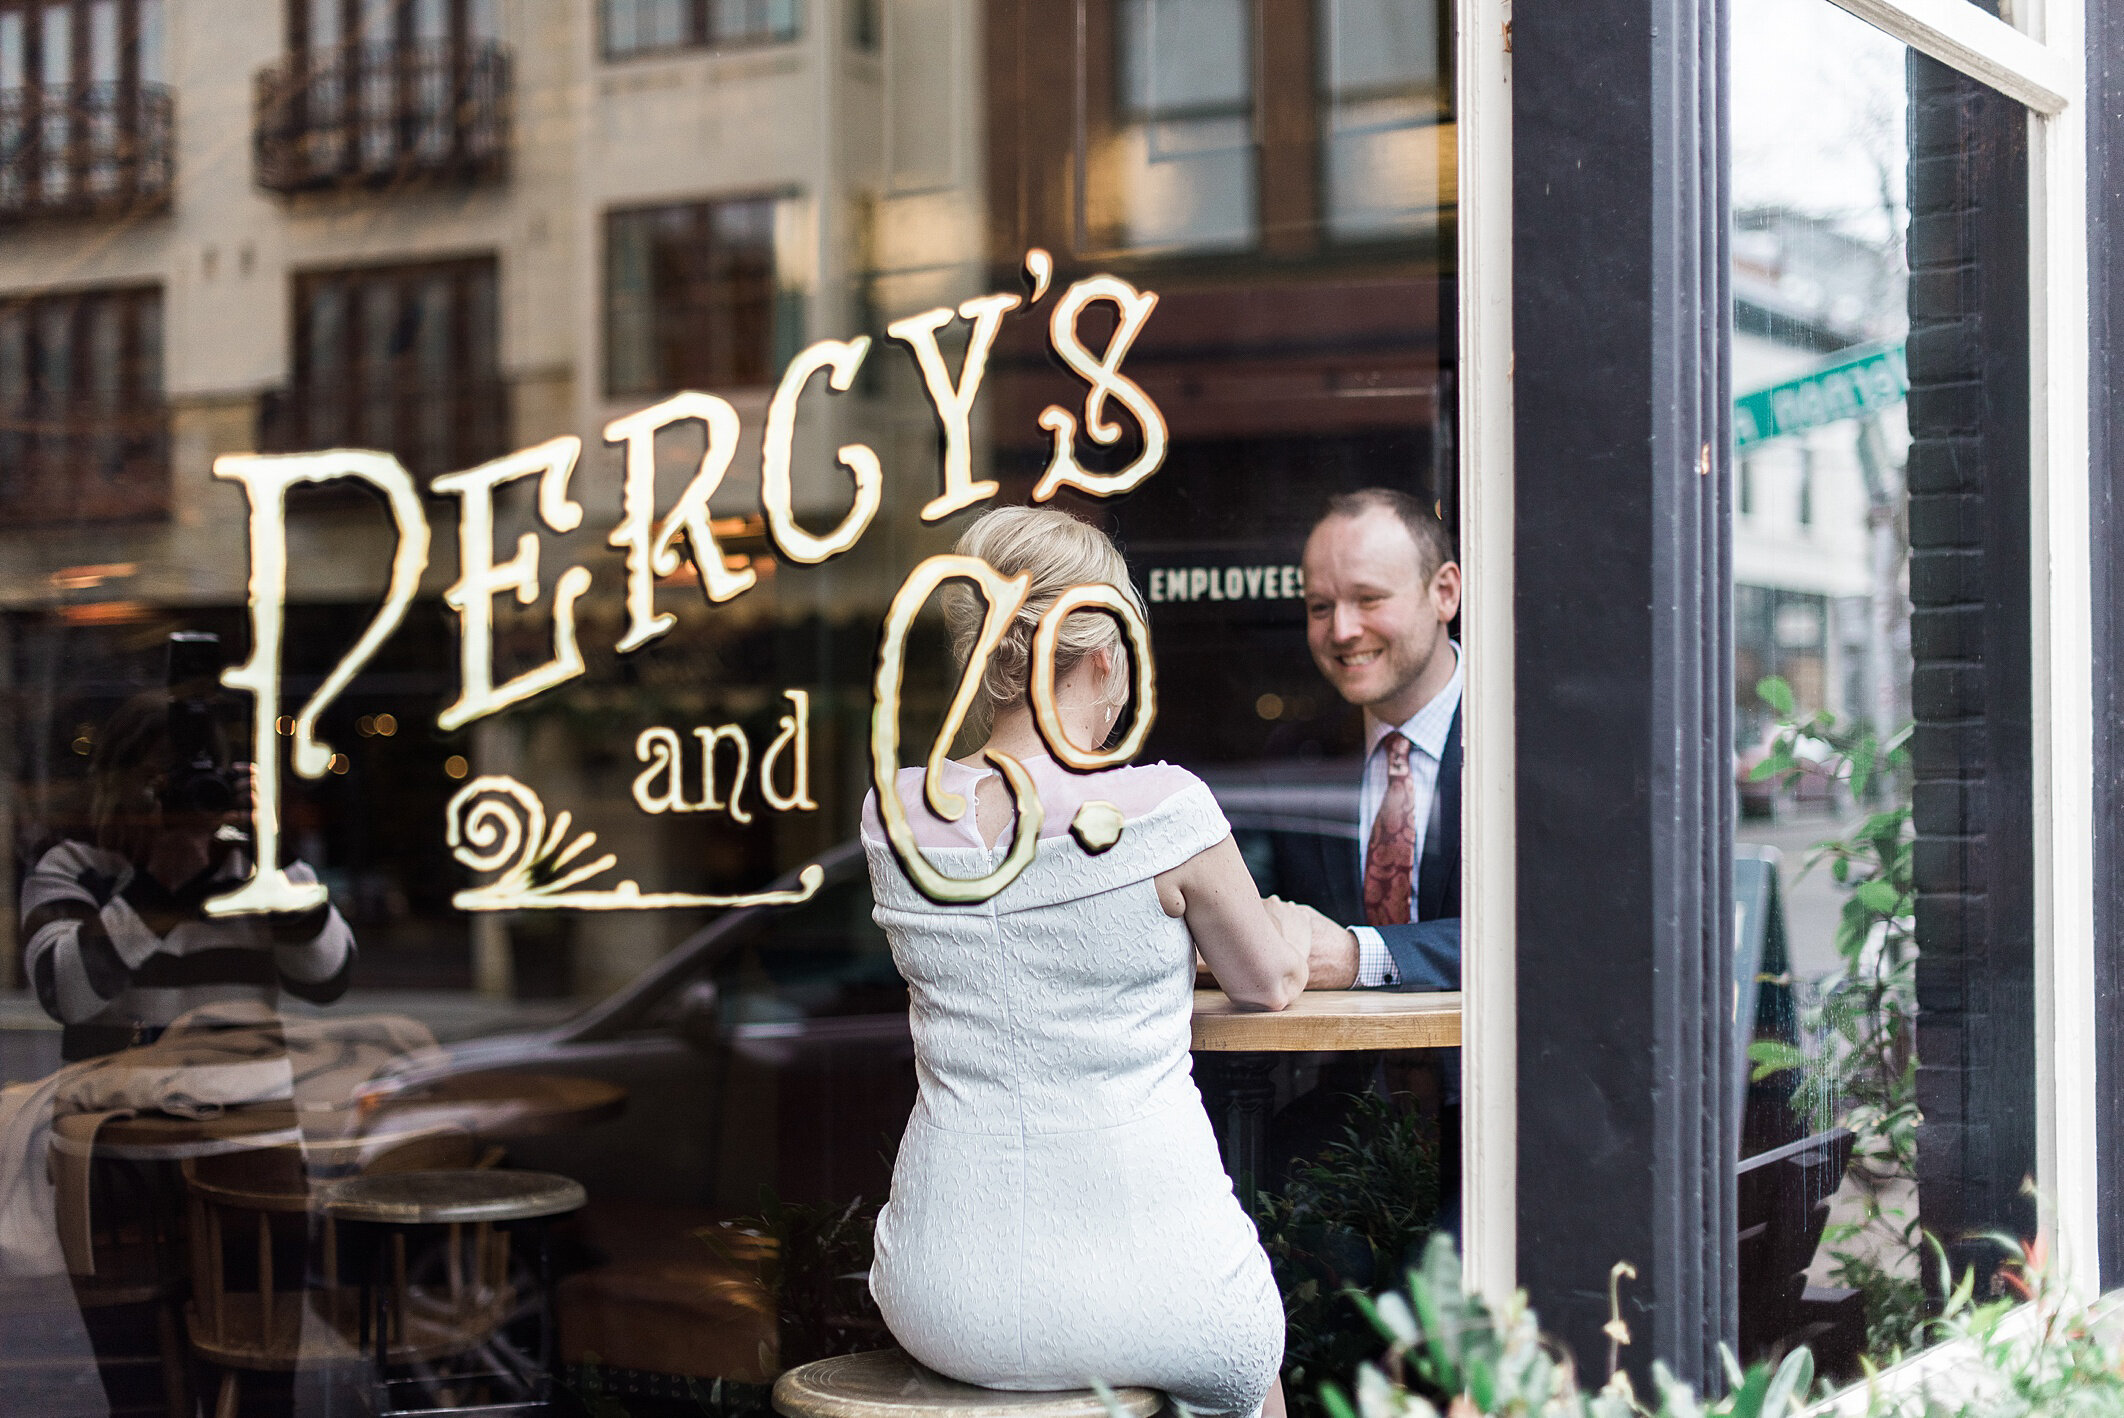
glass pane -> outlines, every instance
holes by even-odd
[[[24,14],[19,11],[0,12],[0,89],[21,89],[25,83]]]
[[[1742,1347],[1757,1358],[1805,1337],[1836,1378],[1925,1342],[1943,1299],[1932,1244],[1985,1295],[2002,1293],[2001,1255],[1982,1233],[2033,1235],[2034,1214],[2019,1185],[2034,1170],[2026,266],[2026,114],[1818,0],[1762,0],[1735,10],[1733,81],[1736,492],[1733,530],[1742,1010],[1764,1078],[1745,1086],[1741,1179]]]
[[[164,0],[136,0],[136,16],[139,77],[142,84],[161,84],[167,81],[164,55],[165,35]]]
[[[72,87],[74,73],[73,14],[69,6],[46,5],[39,26],[40,75],[44,96],[41,142],[44,161],[42,179],[44,193],[48,200],[63,201],[74,186],[69,152],[74,139]]]
[[[115,83],[119,77],[119,14],[117,0],[93,0],[88,9],[88,76],[89,82],[102,84]]]
[[[129,302],[134,320],[134,366],[137,371],[138,385],[133,392],[143,401],[135,414],[153,420],[164,393],[162,318],[162,306],[159,293],[144,292],[136,294]]]
[[[73,77],[73,46],[74,32],[72,7],[65,5],[48,5],[43,8],[40,30],[41,56],[41,80],[48,88],[71,84]]]
[[[634,52],[674,47],[688,40],[688,16],[692,0],[602,0],[606,51],[615,57]]]
[[[1116,151],[1126,243],[1133,246],[1219,247],[1248,245],[1255,236],[1255,169],[1252,143],[1250,10],[1241,0],[1123,0],[1118,12],[1116,66],[1121,114],[1120,149]]]
[[[1327,102],[1324,133],[1329,228],[1340,238],[1361,238],[1435,228],[1441,209],[1442,182],[1450,182],[1455,139],[1451,123],[1450,70],[1440,67],[1446,44],[1439,25],[1443,8],[1397,4],[1386,0],[1329,0],[1321,9],[1323,36],[1322,82]]]
[[[309,45],[313,52],[326,53],[336,48],[340,42],[342,0],[307,0],[307,33]]]
[[[1071,1376],[1114,1314],[1170,1327],[1183,1354],[1242,1314],[1248,1338],[1191,1373],[1147,1372],[1204,1412],[1253,1409],[1287,1327],[1293,1407],[1323,1418],[1309,1364],[1372,1342],[1341,1284],[1382,1285],[1454,1212],[1460,1076],[1452,1054],[1191,1055],[1193,1016],[1291,982],[1297,959],[1270,910],[1325,942],[1322,981],[1442,993],[1458,983],[1457,468],[1448,53],[1439,7],[1133,0],[808,8],[787,0],[603,0],[573,25],[526,18],[568,6],[310,0],[271,11],[293,48],[239,72],[171,71],[184,221],[129,213],[10,230],[0,328],[0,828],[15,853],[0,905],[0,1082],[70,1086],[161,1058],[187,1093],[155,1094],[55,1154],[88,1223],[36,1231],[44,1276],[67,1274],[67,1248],[182,1297],[173,1350],[218,1393],[224,1344],[270,1351],[230,1389],[244,1417],[368,1411],[379,1373],[360,1352],[364,1284],[404,1321],[382,1362],[391,1397],[441,1408],[522,1398],[507,1360],[539,1352],[539,1228],[422,1227],[376,1247],[327,1197],[440,1173],[462,1188],[570,1181],[549,1224],[560,1401],[592,1413],[763,1415],[778,1375],[818,1356],[921,1342],[921,1316],[890,1308],[895,1257],[933,1256],[909,1287],[958,1297],[966,1259],[999,1273],[1029,1256],[995,1231],[1003,1155],[937,1165],[940,1135],[1010,1138],[1000,1077],[1038,1096],[1042,1136],[1101,1142],[1039,1163],[1062,1241],[1120,1302],[1008,1318],[1067,1346]],[[59,1315],[17,1327],[12,1223],[0,1237],[0,1354],[49,1353],[26,1411],[162,1412],[159,1315],[87,1313],[61,1278]],[[960,951],[932,923],[1004,922],[1017,898],[946,910],[921,893],[914,862],[962,879],[990,870],[986,834],[1018,822],[979,753],[992,735],[1043,795],[1022,887],[1113,873],[1128,915]],[[907,589],[918,567],[1027,513],[1048,570],[969,726],[949,729],[969,584]],[[1150,682],[1103,610],[1068,615],[1057,652],[1069,743],[1127,746],[1134,767],[1093,777],[1063,769],[1030,717],[1032,622],[1071,584],[1104,586],[1145,625]],[[1229,935],[1165,915],[1152,879],[1216,850],[1263,973],[1194,971]],[[919,831],[977,836],[902,857],[864,803],[938,741],[976,805],[956,826],[899,790]],[[35,85],[43,8],[1,1]],[[1130,1233],[1113,1179],[1165,1224]],[[119,260],[178,288],[97,283]],[[1374,1267],[1326,1274],[1316,1241]],[[784,43],[823,17],[835,50]],[[1142,1159],[1146,1145],[1185,1164],[1184,1186]],[[972,1177],[969,1211],[923,1209]],[[76,59],[102,43],[81,0]],[[1290,904],[1258,906],[1237,870]]]

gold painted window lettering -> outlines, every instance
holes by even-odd
[[[1011,851],[995,870],[975,878],[952,878],[934,869],[920,852],[898,790],[899,718],[907,638],[918,610],[946,580],[970,579],[980,590],[986,604],[984,619],[949,710],[927,757],[923,790],[930,809],[947,821],[956,821],[969,807],[965,799],[941,788],[942,764],[979,691],[981,675],[1030,588],[1029,574],[1006,579],[978,557],[938,554],[919,564],[896,593],[886,615],[874,685],[871,743],[872,779],[881,819],[894,854],[918,890],[939,903],[975,903],[992,898],[1018,876],[1033,858],[1044,813],[1029,774],[1018,759],[994,750],[985,755],[1003,775],[1017,812]]]
[[[1098,275],[1074,282],[1057,302],[1050,319],[1050,343],[1058,358],[1092,386],[1085,397],[1082,428],[1098,445],[1114,445],[1124,430],[1106,415],[1109,396],[1122,405],[1139,424],[1143,446],[1137,457],[1117,473],[1098,473],[1084,467],[1076,457],[1075,440],[1079,425],[1075,416],[1057,404],[1042,411],[1038,422],[1053,435],[1053,457],[1032,494],[1034,501],[1046,501],[1066,486],[1097,496],[1115,496],[1132,490],[1163,465],[1169,436],[1163,415],[1149,395],[1120,369],[1120,365],[1157,303],[1158,297],[1112,275]],[[1104,350],[1094,357],[1077,335],[1077,324],[1090,303],[1109,300],[1117,309],[1118,323]]]
[[[1073,586],[1056,599],[1037,625],[1031,655],[1029,695],[1038,731],[1055,759],[1074,771],[1089,772],[1125,763],[1141,750],[1156,716],[1155,672],[1149,646],[1149,628],[1134,604],[1114,587],[1102,584]],[[1060,636],[1070,614],[1083,611],[1108,612],[1117,618],[1130,653],[1130,691],[1136,711],[1129,733],[1112,750],[1082,750],[1068,738],[1055,698],[1055,659]]]
[[[576,632],[575,603],[591,585],[591,572],[581,564],[567,567],[556,586],[553,614],[554,658],[497,686],[493,683],[492,647],[495,597],[512,592],[527,607],[538,595],[539,537],[528,531],[519,538],[517,555],[500,565],[493,561],[494,494],[500,484],[535,473],[539,474],[538,505],[540,520],[555,533],[570,533],[583,522],[583,507],[567,497],[568,482],[580,455],[581,439],[568,435],[432,482],[434,491],[459,495],[462,506],[459,520],[460,576],[443,598],[460,616],[461,682],[459,698],[438,715],[438,727],[448,732],[513,704],[527,700],[585,672]]]
[[[850,388],[871,344],[867,335],[849,341],[825,340],[813,344],[791,361],[770,403],[763,435],[761,499],[765,523],[779,553],[801,564],[818,564],[852,548],[878,512],[882,499],[882,469],[874,450],[859,442],[838,448],[837,459],[854,477],[854,501],[848,514],[833,532],[816,537],[799,526],[794,517],[791,465],[796,406],[810,377],[825,370],[832,390],[844,393]]]
[[[644,892],[632,878],[608,887],[588,887],[584,884],[619,864],[612,852],[581,863],[598,839],[593,831],[570,835],[573,814],[563,810],[549,827],[542,798],[520,781],[505,775],[485,775],[471,780],[452,798],[446,810],[446,841],[456,859],[473,871],[498,873],[488,884],[455,893],[451,904],[463,911],[562,910],[603,911],[794,904],[809,900],[824,882],[824,869],[815,862],[802,868],[792,888],[737,893]]]
[[[735,454],[741,431],[739,414],[726,399],[690,390],[607,424],[604,439],[626,445],[622,520],[610,535],[610,544],[626,549],[628,628],[616,647],[622,653],[637,649],[666,634],[676,623],[676,615],[654,611],[654,580],[676,573],[682,563],[676,540],[684,534],[699,573],[703,593],[711,604],[729,601],[754,586],[758,575],[749,567],[735,572],[726,567],[710,525],[709,504]],[[698,419],[706,428],[706,445],[695,476],[661,523],[655,517],[656,469],[655,438],[659,430],[686,419]]]
[[[343,656],[293,721],[291,760],[296,773],[314,780],[326,774],[335,754],[331,746],[315,737],[318,718],[401,622],[415,594],[428,557],[430,533],[411,474],[389,454],[340,450],[322,453],[287,455],[225,455],[215,460],[214,476],[243,484],[248,499],[249,605],[252,650],[246,662],[223,672],[224,686],[251,694],[254,754],[253,853],[250,876],[235,890],[207,900],[204,909],[209,916],[306,911],[326,903],[329,894],[323,883],[294,883],[281,866],[279,846],[281,789],[276,731],[280,710],[282,650],[287,584],[286,498],[289,487],[299,483],[353,479],[370,483],[387,497],[398,538],[384,603],[354,646]]]
[[[925,559],[901,587],[888,611],[874,686],[872,777],[881,819],[896,858],[918,889],[937,902],[963,904],[989,900],[1013,882],[1033,858],[1045,812],[1028,773],[1013,755],[991,750],[984,755],[1002,772],[1017,813],[1011,852],[994,870],[976,878],[953,878],[940,873],[920,854],[898,790],[898,723],[907,634],[922,604],[947,580],[964,577],[980,587],[987,609],[949,709],[927,756],[923,780],[927,806],[945,821],[957,821],[969,806],[963,797],[942,788],[942,763],[971,709],[989,661],[1024,600],[1031,579],[1026,574],[1007,579],[979,558],[948,554]],[[1155,671],[1147,626],[1129,599],[1112,586],[1095,584],[1070,587],[1044,611],[1035,629],[1029,695],[1040,734],[1056,759],[1075,771],[1088,772],[1122,763],[1139,751],[1156,717]],[[1069,615],[1089,610],[1113,612],[1120,621],[1131,656],[1130,695],[1136,709],[1130,733],[1113,750],[1083,750],[1068,739],[1055,698],[1055,659],[1060,633]],[[1122,836],[1122,816],[1112,804],[1096,800],[1085,803],[1071,823],[1071,835],[1090,854],[1106,851]]]
[[[968,299],[958,307],[957,316],[973,323],[956,386],[946,368],[936,334],[955,319],[953,310],[943,306],[888,324],[887,335],[907,345],[915,356],[944,435],[943,491],[922,508],[921,518],[934,521],[993,497],[1001,485],[992,479],[972,480],[971,414],[1003,316],[1022,303],[1018,295],[1003,293]]]
[[[410,473],[388,454],[343,450],[311,454],[223,456],[215,476],[244,484],[249,502],[251,654],[223,683],[254,695],[256,863],[242,886],[208,903],[213,916],[308,909],[324,900],[323,886],[295,884],[279,869],[281,781],[276,753],[287,580],[286,490],[297,483],[363,480],[386,494],[398,532],[388,589],[378,614],[291,723],[294,771],[313,780],[349,762],[315,737],[317,720],[403,619],[427,563],[431,533]],[[725,398],[690,390],[608,423],[604,438],[623,447],[622,513],[607,542],[624,550],[626,626],[616,648],[630,653],[667,634],[678,618],[655,610],[655,585],[693,557],[706,600],[726,603],[757,583],[754,569],[727,567],[713,532],[711,504],[741,441],[740,415]],[[437,716],[445,732],[534,698],[584,673],[575,610],[593,580],[588,566],[567,566],[554,587],[551,660],[494,684],[494,601],[509,594],[528,607],[538,599],[539,533],[521,533],[513,557],[495,560],[495,491],[503,484],[536,474],[539,523],[558,535],[578,529],[585,511],[568,493],[582,443],[571,435],[435,479],[433,490],[459,498],[459,575],[443,598],[459,617],[461,674],[458,698]],[[872,769],[894,854],[921,890],[939,901],[985,901],[1014,879],[1034,855],[1043,812],[1028,772],[1007,754],[992,754],[1017,805],[1012,847],[1001,866],[977,879],[948,879],[920,858],[897,793],[898,721],[906,637],[921,606],[947,579],[973,580],[989,606],[980,635],[924,769],[924,795],[932,811],[956,821],[968,804],[942,787],[942,760],[971,709],[983,669],[1027,593],[1027,577],[1005,578],[977,558],[935,556],[918,565],[892,599],[873,688]],[[646,909],[806,900],[822,879],[815,863],[788,890],[730,894],[643,892],[632,879],[597,888],[590,880],[619,864],[612,853],[591,857],[595,833],[570,834],[571,813],[548,824],[538,794],[514,778],[483,774],[461,788],[446,811],[446,839],[459,861],[496,879],[453,897],[460,909]],[[1166,426],[1157,406],[1119,367],[1158,299],[1111,275],[1094,275],[1068,286],[1048,324],[1054,353],[1088,383],[1082,418],[1051,405],[1039,420],[1054,436],[1054,456],[1033,495],[1043,501],[1065,486],[1099,497],[1127,492],[1155,472],[1166,454]],[[1116,765],[1139,752],[1156,712],[1155,675],[1142,614],[1113,587],[1079,586],[1062,596],[1037,626],[1030,691],[1039,730],[1058,761],[1080,772]],[[775,812],[818,810],[809,783],[809,694],[790,688],[777,733],[760,755],[737,724],[692,727],[700,795],[687,798],[686,741],[677,729],[655,725],[638,733],[633,798],[645,814],[724,811],[739,825],[755,820],[743,792],[756,771],[758,800]],[[847,392],[869,350],[869,338],[818,341],[790,362],[770,403],[762,443],[762,514],[776,549],[793,563],[816,564],[853,548],[881,508],[883,472],[872,448],[846,444],[836,454],[854,481],[850,508],[836,527],[817,536],[796,523],[790,474],[797,407],[812,376],[825,371],[832,391]],[[973,479],[971,416],[1003,318],[1026,301],[998,292],[896,321],[887,331],[912,351],[944,435],[943,491],[921,513],[930,521],[995,495],[997,482]],[[1115,614],[1128,644],[1136,716],[1124,743],[1109,751],[1069,743],[1054,702],[1054,653],[1065,617],[1086,611]],[[656,434],[687,419],[703,424],[706,445],[692,479],[666,514],[656,512]],[[1142,450],[1118,473],[1091,472],[1075,458],[1079,426],[1098,444],[1117,444],[1125,427],[1110,417],[1109,399],[1126,410],[1142,432]],[[1071,830],[1086,851],[1104,851],[1123,829],[1110,804],[1088,803]],[[1076,335],[1085,308],[1103,299],[1119,312],[1113,334],[1095,356]],[[972,324],[957,380],[946,369],[936,335],[956,317]],[[1049,293],[1053,259],[1036,247],[1024,259],[1032,302]],[[726,795],[717,772],[726,742],[736,758]],[[451,776],[464,778],[471,765],[455,755]]]
[[[791,712],[779,718],[779,731],[761,758],[759,780],[761,796],[774,811],[815,811],[819,807],[809,792],[809,727],[810,697],[807,691],[788,688],[783,695],[791,702]],[[783,794],[774,786],[778,760],[785,751],[792,755],[792,785],[789,793]]]

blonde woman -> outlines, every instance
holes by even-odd
[[[982,754],[998,749],[1027,766],[1046,811],[1037,855],[1014,882],[985,904],[940,906],[918,892],[895,861],[872,802],[865,807],[864,838],[880,923],[908,985],[921,1094],[898,1155],[890,1202],[879,1218],[871,1287],[896,1338],[919,1361],[962,1381],[1019,1391],[1082,1387],[1090,1379],[1158,1387],[1202,1412],[1279,1414],[1284,1318],[1267,1259],[1226,1175],[1189,1066],[1190,1006],[1197,949],[1233,998],[1265,1010],[1283,1009],[1306,986],[1308,920],[1261,900],[1211,791],[1188,771],[1162,763],[1075,774],[1049,757],[1027,703],[1028,658],[1036,620],[1067,587],[1102,582],[1135,599],[1121,555],[1102,533],[1055,510],[1006,507],[973,522],[956,547],[1008,576],[1029,573],[1031,591],[982,680],[983,748],[946,767],[946,786],[971,804],[956,822],[924,807],[920,767],[903,769],[898,785],[924,856],[940,871],[967,878],[992,870],[1009,850],[1014,822],[1009,792]],[[1113,617],[1090,611],[1069,618],[1057,659],[1056,699],[1071,742],[1088,749],[1107,740],[1128,698],[1128,655]],[[1078,807],[1090,799],[1117,804],[1126,823],[1118,844],[1091,856],[1067,834]],[[962,665],[982,621],[984,605],[963,582],[945,587],[946,615]]]

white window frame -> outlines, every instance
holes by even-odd
[[[1828,0],[1905,44],[2023,104],[2030,113],[2031,525],[2038,1180],[2050,1202],[2040,1222],[2065,1282],[2090,1299],[2099,1287],[2096,1155],[2093,744],[2088,347],[2084,0],[2007,0],[2019,28],[1963,0]],[[1516,1268],[1516,840],[1513,736],[1496,728],[1513,723],[1513,419],[1511,201],[1510,0],[1457,0],[1461,462],[1469,718],[1489,727],[1467,745],[1464,892],[1469,948],[1464,960],[1464,1252],[1468,1285],[1497,1300],[1513,1292]]]
[[[1460,421],[1466,719],[1485,728],[1466,740],[1463,774],[1463,910],[1468,948],[1463,955],[1463,1259],[1466,1284],[1500,1304],[1516,1289],[1516,856],[1513,626],[1514,444],[1511,161],[1510,0],[1456,0]]]

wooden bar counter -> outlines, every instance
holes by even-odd
[[[1270,1012],[1238,1007],[1219,989],[1196,989],[1194,997],[1192,1050],[1199,1052],[1316,1052],[1456,1047],[1461,1044],[1461,992],[1398,993],[1380,990],[1306,991],[1284,1011]]]
[[[1280,1054],[1386,1051],[1458,1047],[1462,1043],[1461,992],[1398,993],[1381,990],[1307,991],[1282,1012],[1243,1009],[1217,988],[1198,988],[1194,994],[1191,1049],[1196,1055],[1196,1076],[1213,1119],[1222,1119],[1218,1132],[1223,1159],[1243,1205],[1252,1212],[1267,1159],[1268,1124],[1275,1093],[1272,1077]]]

